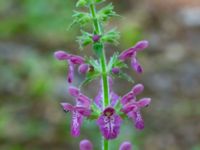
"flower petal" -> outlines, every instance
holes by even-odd
[[[138,107],[142,108],[140,107],[146,107],[150,104],[151,100],[151,98],[144,98],[140,99],[137,103]]]
[[[120,127],[122,120],[118,115],[113,112],[114,109],[109,107],[110,108],[106,108],[101,116],[98,118],[97,123],[104,137],[105,138],[109,140],[109,139],[113,139],[117,137],[120,131]]]
[[[137,84],[132,88],[132,92],[135,94],[133,95],[137,95],[143,92],[144,88],[143,84]]]
[[[81,115],[89,117],[87,116],[90,116],[91,112],[90,110],[84,107],[75,107],[76,111],[80,113]]]
[[[90,108],[91,101],[88,97],[81,93],[80,93],[76,100],[77,106],[82,106],[83,107]]]
[[[124,51],[120,54],[118,58],[123,61],[128,58],[132,57],[133,56],[135,52],[140,51],[141,51],[146,48],[147,48],[149,44],[148,41],[145,40],[137,42],[134,46],[125,51]]]
[[[84,62],[84,58],[80,56],[75,55],[71,55],[70,57],[70,61],[74,64],[83,64]]]
[[[59,60],[66,60],[70,58],[70,55],[67,53],[63,51],[57,51],[54,53],[54,57]]]
[[[78,97],[80,92],[81,91],[77,88],[72,86],[70,86],[68,90],[70,95],[76,97]]]
[[[136,58],[137,57],[132,57],[131,61],[131,65],[134,70],[139,74],[141,74],[143,72],[143,68],[142,67]]]
[[[93,146],[91,142],[88,140],[86,139],[81,141],[79,146],[80,148],[80,150],[93,150]]]
[[[129,58],[133,55],[134,51],[132,49],[128,49],[128,50],[123,51],[119,56],[118,58],[123,61],[127,59],[128,58]]]
[[[143,40],[138,42],[135,44],[135,46],[131,49],[134,49],[134,51],[141,51],[148,47],[149,46],[149,42],[145,40]]]
[[[61,105],[65,111],[73,111],[74,110],[74,106],[70,105],[72,104],[66,103],[61,103]]]
[[[140,111],[139,110],[135,112],[132,111],[132,112],[127,115],[132,118],[135,124],[135,127],[140,130],[144,129],[144,122],[141,115]]]
[[[138,108],[136,104],[129,104],[125,105],[122,109],[122,113],[123,112],[126,114],[132,111],[135,111],[133,112],[137,111]]]
[[[71,132],[72,136],[77,137],[80,135],[80,128],[83,120],[83,116],[77,111],[73,111],[72,114],[71,128]]]
[[[120,145],[120,146],[119,150],[132,150],[132,144],[130,142],[126,141],[124,142]]]
[[[74,78],[74,64],[69,61],[67,62],[69,63],[68,74],[67,79],[68,83],[72,83],[72,82]]]
[[[124,105],[133,101],[134,102],[135,102],[136,98],[132,91],[130,92],[129,92],[125,95],[122,97],[121,102],[123,105]]]

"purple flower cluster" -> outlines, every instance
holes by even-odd
[[[108,79],[109,91],[109,97],[110,105],[105,107],[104,104],[103,90],[102,79],[100,81],[100,87],[98,92],[96,96],[92,99],[88,98],[88,97],[81,93],[80,89],[72,86],[69,87],[69,93],[75,100],[75,106],[68,103],[61,103],[61,105],[66,112],[71,112],[71,132],[72,136],[76,137],[80,135],[80,130],[83,119],[91,116],[95,114],[96,116],[95,120],[101,132],[105,139],[109,140],[117,138],[120,132],[120,127],[123,121],[122,116],[126,116],[133,120],[136,129],[142,130],[144,127],[144,122],[141,113],[141,109],[149,105],[152,99],[148,98],[144,98],[137,100],[137,96],[143,92],[144,88],[143,84],[137,84],[132,88],[130,92],[121,97],[113,91],[113,84],[112,74],[113,74],[118,75],[121,71],[119,67],[114,67],[109,71],[113,73],[107,75]],[[70,85],[73,81],[74,75],[75,65],[79,65],[78,72],[82,74],[87,74],[89,71],[92,64],[87,64],[84,58],[80,56],[69,54],[63,51],[56,51],[54,54],[55,58],[59,60],[66,60],[69,66],[67,80]],[[131,58],[131,65],[134,70],[138,73],[142,73],[143,69],[136,57],[137,53],[145,49],[148,45],[148,41],[139,41],[136,45],[129,49],[123,52],[118,56],[118,60],[122,62],[126,60],[127,58]],[[91,142],[87,140],[83,140],[80,144],[80,150],[92,150],[93,148]],[[130,150],[133,148],[129,142],[125,142],[120,146],[119,150]],[[99,40],[97,36],[93,36],[94,42]],[[94,105],[97,109],[99,110],[94,109]]]

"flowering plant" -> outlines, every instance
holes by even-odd
[[[120,132],[120,127],[125,117],[132,119],[136,128],[140,130],[144,129],[144,122],[140,110],[150,104],[151,100],[150,98],[144,98],[137,100],[136,96],[140,94],[144,90],[144,86],[141,84],[134,85],[130,92],[129,92],[123,96],[120,96],[112,90],[113,82],[113,78],[120,77],[125,77],[128,81],[133,82],[132,78],[127,75],[122,69],[129,67],[125,64],[125,60],[129,58],[131,59],[131,67],[139,74],[143,73],[143,69],[136,57],[138,52],[142,51],[148,47],[148,41],[144,40],[138,42],[132,47],[119,54],[115,52],[107,63],[104,46],[105,43],[118,44],[119,34],[114,28],[106,32],[103,28],[105,24],[109,19],[110,17],[117,16],[113,9],[113,5],[109,4],[97,11],[95,6],[106,1],[104,0],[78,0],[75,7],[85,7],[89,9],[89,12],[75,11],[73,16],[74,20],[72,24],[76,23],[83,27],[88,23],[92,23],[93,29],[92,33],[87,32],[82,30],[82,35],[77,38],[81,48],[92,43],[92,48],[97,57],[97,59],[85,57],[85,58],[59,50],[54,53],[55,58],[59,60],[65,60],[68,64],[68,71],[67,80],[70,85],[68,93],[75,98],[75,106],[68,103],[61,103],[61,105],[66,112],[71,112],[71,132],[72,136],[76,137],[80,135],[80,129],[84,118],[88,118],[95,121],[99,128],[102,135],[103,142],[102,143],[102,150],[109,150],[109,140],[117,138]],[[85,79],[82,83],[81,86],[95,79],[100,79],[100,87],[96,97],[91,99],[81,93],[80,89],[73,86],[75,65],[78,65],[78,72],[81,74],[85,74]],[[82,140],[80,143],[80,150],[92,150],[94,145],[88,140]],[[122,143],[119,149],[122,150],[131,150],[132,146],[131,143],[126,141]]]

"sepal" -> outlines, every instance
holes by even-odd
[[[114,5],[113,7],[112,3],[109,4],[101,9],[98,13],[98,19],[100,19],[100,20],[105,22],[110,18],[114,16],[119,16],[115,13],[117,12],[114,12],[113,8],[114,10]]]
[[[82,35],[77,38],[77,40],[79,44],[81,49],[85,46],[86,46],[92,43],[93,42],[92,37],[93,36],[89,33],[84,31],[80,31],[82,32]]]
[[[113,29],[111,30],[102,36],[101,40],[102,42],[111,43],[115,45],[119,44],[118,43],[118,41],[120,37],[120,33],[117,31],[115,30],[117,29]]]

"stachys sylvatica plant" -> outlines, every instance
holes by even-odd
[[[81,48],[90,44],[92,45],[92,49],[95,54],[96,58],[89,57],[87,56],[83,57],[72,54],[70,54],[66,51],[59,50],[54,53],[55,58],[58,60],[67,62],[68,66],[68,70],[67,81],[69,85],[68,93],[73,97],[74,97],[75,103],[71,104],[65,102],[61,103],[63,109],[71,114],[71,134],[75,137],[79,137],[82,123],[85,118],[92,120],[98,126],[102,136],[102,150],[109,150],[109,141],[118,137],[120,133],[120,128],[123,122],[123,119],[127,117],[132,120],[136,129],[141,130],[144,128],[144,122],[141,113],[141,109],[149,105],[152,99],[148,98],[143,98],[138,100],[137,97],[144,89],[143,84],[135,84],[129,92],[121,96],[113,91],[113,78],[123,77],[132,83],[133,80],[122,70],[129,67],[125,63],[125,61],[130,58],[132,69],[138,74],[142,74],[143,69],[138,60],[137,54],[148,47],[148,41],[144,40],[137,42],[133,47],[129,48],[121,53],[117,52],[112,55],[109,60],[106,60],[105,47],[103,46],[107,43],[118,44],[119,34],[114,27],[107,31],[104,28],[105,24],[112,16],[118,16],[113,9],[113,5],[109,4],[98,10],[95,7],[106,0],[78,0],[76,4],[76,8],[85,7],[87,11],[74,11],[73,17],[74,19],[72,24],[79,24],[81,27],[81,31],[82,35],[77,38]],[[95,79],[99,79],[100,85],[99,90],[96,97],[90,98],[83,94],[78,87],[73,86],[75,69],[78,68],[78,73],[85,75],[85,79],[81,84],[81,86]],[[80,150],[92,150],[93,146],[91,142],[85,139],[80,142]],[[132,145],[130,142],[126,141],[120,145],[119,150],[132,150]],[[86,24],[92,24],[93,31],[90,33],[83,30]]]

